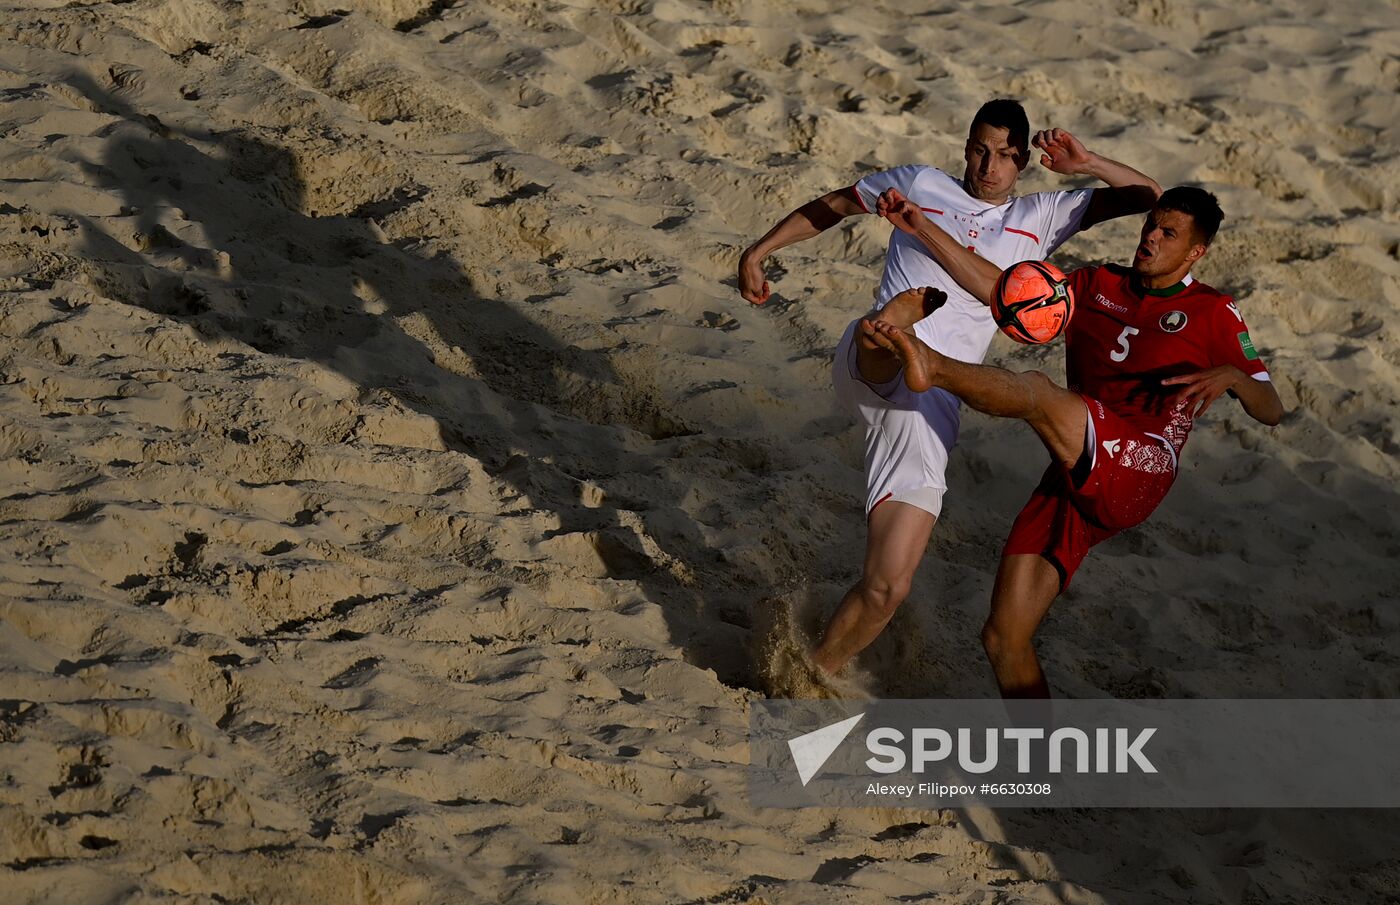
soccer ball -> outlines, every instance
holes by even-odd
[[[1074,300],[1069,283],[1063,272],[1048,262],[1028,260],[1016,264],[1004,271],[994,287],[990,305],[992,316],[1001,330],[1015,341],[1025,344],[1044,344],[1059,336],[1073,314]]]

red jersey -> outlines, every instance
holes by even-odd
[[[1068,274],[1075,299],[1074,314],[1066,330],[1067,376],[1070,389],[1096,399],[1136,429],[1164,438],[1179,452],[1192,426],[1190,412],[1172,402],[1182,387],[1161,385],[1163,378],[1192,373],[1221,365],[1232,365],[1258,380],[1269,380],[1268,370],[1255,351],[1242,315],[1230,297],[1190,277],[1170,290],[1135,291],[1131,279],[1132,270],[1114,265],[1092,265]]]

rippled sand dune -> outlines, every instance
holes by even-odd
[[[1382,902],[1400,895],[1400,820],[1385,811],[762,811],[745,794],[747,708],[773,665],[753,640],[775,596],[799,633],[857,576],[863,540],[859,435],[831,395],[828,360],[844,326],[870,304],[888,230],[866,216],[777,255],[774,303],[753,310],[733,289],[737,253],[787,210],[873,170],[919,160],[957,171],[968,118],[990,96],[1021,97],[1036,127],[1057,125],[1168,183],[1200,182],[1220,195],[1228,220],[1199,276],[1238,297],[1291,414],[1268,430],[1222,402],[1196,431],[1178,487],[1155,519],[1101,548],[1051,614],[1040,647],[1057,692],[1080,697],[1400,697],[1400,463],[1400,55],[1400,8],[1389,2],[1096,0],[1007,3],[651,2],[139,1],[119,3],[10,2],[0,16],[0,880],[11,902],[1017,903]],[[847,680],[868,695],[982,697],[994,692],[977,640],[1004,529],[1043,467],[1043,452],[1022,427],[969,416],[943,518],[909,605]],[[1126,258],[1138,224],[1119,221],[1070,241],[1060,264]],[[996,342],[996,362],[1060,373],[1060,352]],[[1033,163],[1026,191],[1065,184]]]

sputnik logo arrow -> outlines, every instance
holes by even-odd
[[[818,729],[789,740],[788,744],[802,783],[804,787],[820,770],[825,763],[865,714],[861,713],[853,717]]]

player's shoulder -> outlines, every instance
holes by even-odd
[[[1228,312],[1237,318],[1242,318],[1239,310],[1232,296],[1215,288],[1199,280],[1193,279],[1188,289],[1187,297],[1192,305],[1202,310],[1207,310],[1214,313]]]
[[[921,189],[941,193],[964,193],[961,181],[953,178],[937,167],[923,164],[913,164],[908,167],[914,172],[915,178]]]
[[[925,164],[913,164],[912,166],[917,169],[922,176],[942,182],[960,187],[961,183],[938,167]]]
[[[1066,190],[1046,190],[1034,192],[1016,196],[1017,200],[1033,202],[1039,204],[1054,203],[1069,195],[1074,194],[1077,190],[1071,189]]]
[[[1175,307],[1182,313],[1190,315],[1197,323],[1205,325],[1206,329],[1231,334],[1246,329],[1244,316],[1232,296],[1198,280],[1193,280],[1186,290],[1176,297]]]
[[[1233,301],[1232,296],[1198,279],[1193,278],[1189,287],[1193,295],[1203,301],[1210,301],[1225,304]]]
[[[1079,279],[1089,281],[1108,281],[1118,283],[1125,281],[1131,273],[1130,269],[1114,263],[1089,263],[1070,272]]]
[[[1014,199],[1029,207],[1040,209],[1052,209],[1062,204],[1070,203],[1082,197],[1085,192],[1092,192],[1092,189],[1062,189],[1035,192],[1018,196]]]
[[[1002,213],[1002,221],[1028,233],[1035,237],[1037,241],[1046,243],[1045,250],[1050,252],[1068,239],[1069,233],[1057,227],[1074,208],[1076,194],[1072,191],[1041,191],[1013,197]]]
[[[923,199],[948,197],[958,184],[937,168],[922,164],[905,164],[887,169],[868,173],[856,183],[874,194],[894,186],[907,194],[912,193]]]

